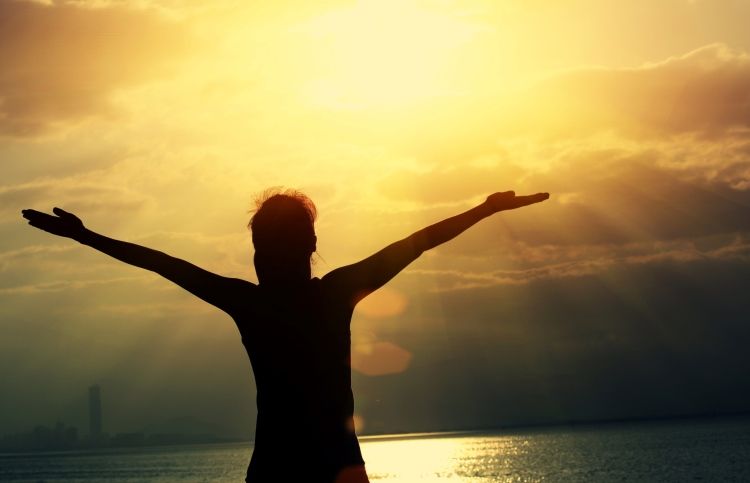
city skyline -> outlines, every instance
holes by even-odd
[[[76,426],[69,426],[58,419],[52,428],[41,424],[35,424],[32,430],[5,434],[0,433],[0,452],[32,451],[85,450],[118,447],[151,446],[183,444],[234,442],[238,439],[207,432],[205,423],[199,423],[182,417],[181,426],[173,426],[172,431],[159,431],[154,428],[137,429],[110,434],[103,430],[101,391],[99,384],[94,384],[88,387],[88,433],[83,437]],[[196,430],[202,424],[203,428]]]

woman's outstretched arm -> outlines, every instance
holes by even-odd
[[[354,304],[386,283],[424,252],[452,239],[481,220],[497,212],[518,208],[543,201],[549,198],[549,193],[539,193],[527,196],[516,196],[513,191],[492,194],[481,204],[462,213],[429,226],[407,237],[388,246],[362,261],[334,270],[323,278],[341,290],[349,292]]]
[[[241,285],[250,283],[243,280],[224,277],[205,270],[186,261],[143,246],[110,238],[87,229],[78,217],[59,208],[53,208],[55,216],[29,209],[22,211],[23,217],[28,220],[29,225],[59,236],[70,238],[128,264],[155,272],[159,274],[207,302],[229,312],[234,301],[233,292]]]

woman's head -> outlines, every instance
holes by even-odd
[[[314,225],[317,213],[314,203],[304,194],[295,190],[270,189],[264,192],[256,201],[256,210],[249,223],[255,252],[254,262],[259,282],[295,282],[310,279],[310,258],[316,250],[316,239]]]

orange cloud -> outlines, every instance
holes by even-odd
[[[746,133],[750,126],[750,56],[746,52],[736,51],[722,44],[712,44],[660,62],[627,69],[577,69],[551,77],[534,87],[522,101],[519,124],[524,129],[533,129],[546,134],[570,135],[595,133],[609,131],[637,138],[649,138],[688,133],[696,133],[713,138],[726,135],[737,130]],[[517,123],[519,118],[514,118],[509,123]]]
[[[15,186],[0,186],[0,220],[18,218],[21,209],[34,206],[38,209],[52,209],[37,206],[37,204],[54,202],[63,205],[74,206],[76,210],[87,213],[97,212],[120,213],[131,213],[149,203],[150,199],[138,192],[114,186],[82,180],[71,177],[59,179],[43,179]]]
[[[184,57],[187,52],[189,35],[183,26],[163,18],[154,12],[115,7],[87,8],[71,3],[45,4],[11,0],[0,2],[0,135],[29,136],[43,132],[58,124],[112,112],[108,97],[116,89],[139,84],[165,74],[177,58]]]

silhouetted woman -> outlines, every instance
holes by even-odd
[[[500,211],[518,208],[545,200],[550,196],[546,192],[524,197],[507,192],[490,195],[483,203],[463,213],[434,224],[390,245],[359,262],[333,270],[321,278],[311,278],[310,260],[317,247],[314,226],[317,210],[310,199],[295,190],[268,195],[261,201],[250,223],[255,251],[254,262],[259,284],[215,274],[156,250],[109,238],[87,229],[77,216],[54,207],[55,216],[32,210],[24,210],[23,215],[31,225],[56,235],[71,238],[129,264],[156,272],[230,315],[237,323],[255,374],[258,412],[255,444],[246,479],[253,482],[368,482],[363,460],[353,426],[353,402],[350,361],[350,319],[357,303],[387,282],[424,252],[453,238],[482,219]]]

